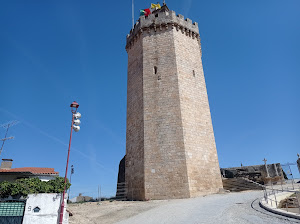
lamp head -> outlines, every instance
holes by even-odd
[[[70,107],[75,108],[77,109],[79,106],[79,104],[75,101],[73,101],[70,106]]]
[[[80,130],[80,126],[73,125],[73,128],[75,132],[78,132]]]
[[[74,114],[74,118],[77,119],[81,118],[81,113],[77,112]]]
[[[81,123],[79,119],[75,119],[74,122],[75,125],[80,125],[80,123]]]

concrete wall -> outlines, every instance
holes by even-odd
[[[92,200],[94,198],[87,196],[82,196],[80,193],[79,196],[73,198],[68,201],[71,201],[72,203],[83,202],[87,202]]]
[[[50,194],[29,194],[26,202],[25,213],[23,221],[23,224],[54,224],[58,223],[59,217],[59,213],[61,201],[61,194],[58,194],[52,193]],[[68,219],[69,215],[66,211],[67,201],[67,195],[65,195],[65,200],[64,219],[63,223],[66,224],[68,223]],[[41,208],[39,212],[34,212],[34,209],[37,207]]]

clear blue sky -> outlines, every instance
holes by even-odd
[[[14,159],[13,167],[52,167],[64,175],[71,121],[70,104],[75,99],[80,105],[79,110],[82,114],[81,131],[73,135],[70,163],[76,168],[72,180],[71,197],[80,193],[96,196],[98,185],[101,184],[104,196],[114,195],[116,186],[119,160],[125,155],[126,117],[127,55],[125,48],[126,36],[131,27],[131,0],[105,1],[91,0],[87,1],[13,0],[15,1],[0,1],[0,124],[13,120],[19,120],[20,124],[12,128],[8,134],[15,136],[15,140],[7,141],[1,157]],[[199,23],[203,55],[203,62],[219,159],[221,167],[239,166],[241,162],[245,165],[261,164],[264,157],[271,163],[295,162],[300,151],[300,52],[300,0],[263,0],[242,1],[238,0],[214,0],[210,1],[188,0],[166,0],[169,8]],[[135,0],[135,18],[138,18],[139,10],[150,6],[151,0]],[[0,137],[4,136],[3,128],[0,132]]]

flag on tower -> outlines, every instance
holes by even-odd
[[[151,3],[151,8],[154,9],[161,9],[161,7],[159,3],[157,4],[155,4]]]
[[[149,8],[148,9],[140,10],[140,15],[144,15],[147,16],[151,14],[152,12]]]
[[[140,14],[141,16],[143,15],[147,16],[151,14],[154,10],[161,9],[161,7],[159,3],[157,4],[155,4],[151,3],[151,7],[143,10],[140,10]]]

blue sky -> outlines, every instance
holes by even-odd
[[[125,155],[126,115],[127,56],[125,49],[126,36],[131,27],[131,0],[107,1],[66,1],[14,0],[16,1],[0,1],[0,123],[16,120],[21,121],[8,132],[16,139],[6,142],[1,158],[13,158],[13,167],[52,167],[64,175],[71,120],[70,103],[75,100],[80,104],[79,110],[82,114],[81,131],[73,134],[70,162],[76,168],[72,179],[71,197],[79,193],[96,196],[98,185],[102,186],[102,195],[114,196],[116,185],[119,160]],[[278,162],[283,163],[296,161],[300,143],[300,107],[299,103],[300,91],[299,85],[300,81],[300,1],[296,0],[283,1],[279,0],[250,1],[228,0],[197,1],[193,0],[166,0],[169,8],[199,23],[203,55],[203,63],[219,159],[221,167],[239,166],[241,162],[245,165],[261,164],[264,157],[271,163]],[[135,19],[138,19],[139,10],[149,7],[151,0],[135,0]],[[4,136],[6,130],[0,129],[0,137]]]

